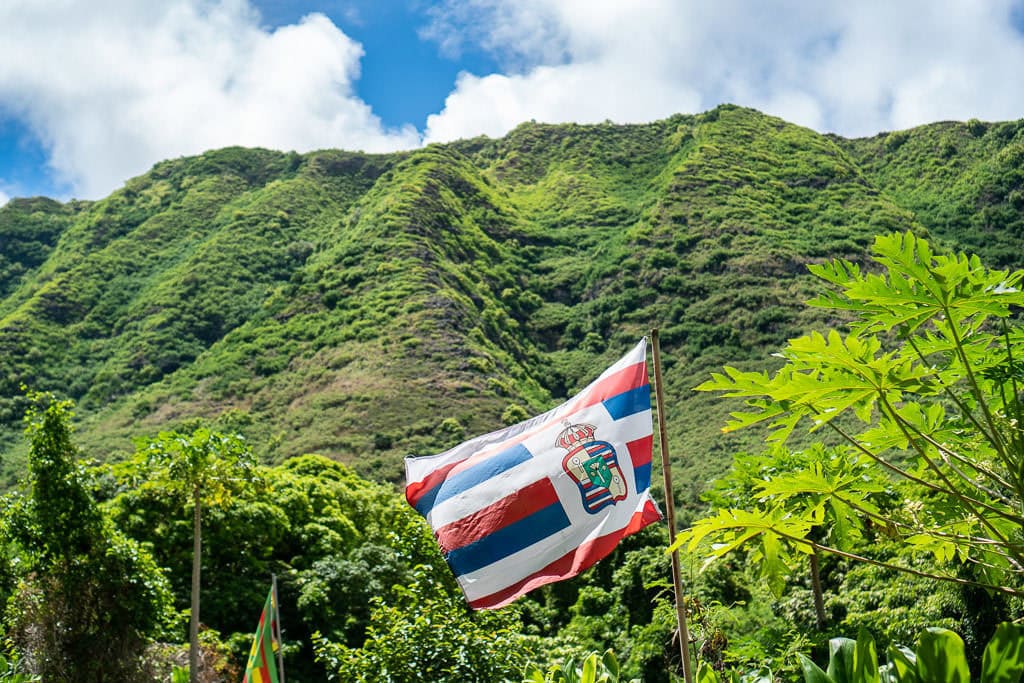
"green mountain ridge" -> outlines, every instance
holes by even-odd
[[[267,462],[318,451],[379,480],[399,480],[402,455],[435,452],[553,405],[583,386],[653,326],[661,329],[670,438],[686,503],[727,465],[731,453],[754,443],[719,434],[730,406],[689,390],[722,364],[764,368],[785,339],[829,322],[802,305],[815,292],[805,264],[836,257],[860,261],[875,234],[910,228],[952,248],[970,249],[995,266],[1021,266],[1024,123],[941,123],[855,141],[824,135],[745,108],[723,106],[709,112],[640,125],[521,125],[502,139],[479,138],[384,156],[330,150],[301,154],[234,148],[163,162],[103,200],[63,204],[42,198],[13,200],[0,210],[0,447],[8,481],[19,475],[21,384],[70,396],[79,402],[79,441],[90,456],[111,460],[132,449],[131,438],[167,429],[195,416],[218,418],[243,431]]]

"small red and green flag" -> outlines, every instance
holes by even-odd
[[[280,683],[277,666],[276,652],[279,647],[279,643],[277,639],[278,628],[277,621],[277,606],[273,587],[267,598],[254,639],[243,681],[243,683]]]

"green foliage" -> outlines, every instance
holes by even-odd
[[[65,205],[50,199],[38,197],[33,199],[14,199],[6,204],[0,215],[0,243],[3,247],[0,251],[0,298],[5,297],[17,288],[19,284],[45,262],[60,236],[83,207],[83,203],[72,203]]]
[[[829,641],[829,660],[826,671],[822,671],[810,658],[799,654],[805,683],[912,683],[935,682],[966,683],[972,679],[965,654],[964,643],[954,631],[940,628],[927,628],[919,634],[915,650],[891,645],[886,654],[888,661],[880,666],[873,639],[865,630],[860,633],[856,641],[845,638],[835,638]],[[1019,681],[1024,674],[1024,627],[1009,623],[1002,623],[986,647],[980,678],[973,678],[984,683]]]
[[[362,479],[397,482],[404,454],[439,452],[465,438],[538,413],[574,392],[654,325],[661,329],[680,520],[693,519],[706,484],[726,471],[736,451],[754,451],[766,425],[721,435],[717,428],[740,404],[689,390],[726,362],[739,372],[773,371],[788,360],[768,358],[787,339],[832,326],[840,338],[806,336],[805,353],[869,358],[875,347],[853,341],[846,326],[858,310],[800,306],[829,285],[803,268],[835,257],[877,275],[882,265],[863,266],[875,233],[910,230],[939,244],[967,245],[998,268],[1021,266],[1021,124],[943,123],[857,141],[825,136],[737,106],[705,113],[632,126],[524,124],[500,140],[479,138],[388,156],[326,150],[302,155],[234,148],[164,162],[97,203],[13,200],[0,210],[0,472],[12,485],[27,461],[16,429],[26,401],[16,390],[20,383],[59,389],[79,401],[82,453],[109,463],[124,460],[138,434],[191,434],[199,417],[211,432],[244,434],[259,461],[264,484],[205,501],[204,618],[240,653],[270,572],[280,575],[290,670],[301,680],[323,679],[304,640],[318,628],[328,641],[356,650],[366,642],[373,596],[391,606],[418,563],[448,574],[428,532],[395,492]],[[777,524],[751,536],[771,584],[788,598],[774,603],[744,564],[729,559],[692,580],[699,642],[727,663],[788,673],[780,658],[809,631],[808,542],[856,555],[868,544],[887,563],[987,584],[1005,579],[1012,557],[1001,564],[979,543],[965,555],[947,537],[917,533],[929,528],[974,539],[992,533],[944,493],[883,478],[867,454],[837,447],[870,401],[853,404],[789,436],[788,449],[743,462],[745,483],[716,491],[735,510],[772,506],[803,542],[786,540]],[[620,651],[625,675],[663,682],[677,669],[660,536],[651,535],[574,582],[545,589],[523,603],[523,630],[545,640],[543,667],[569,652]],[[880,566],[869,570],[821,557],[827,615],[843,628],[870,626],[887,643],[925,622],[963,627],[970,656],[980,656],[979,639],[1011,610],[999,599],[972,621],[966,593],[922,590]],[[190,518],[177,484],[136,464],[99,469],[93,492],[128,536],[148,545],[172,584],[178,609],[187,608]],[[872,370],[903,382],[886,399],[938,387],[952,363],[933,317],[920,364],[889,356],[901,331],[880,332]],[[911,401],[894,407],[903,419],[1010,483],[997,448],[963,438],[974,426],[956,421],[952,401],[935,393],[918,416]],[[1011,405],[1017,360],[1002,362],[995,343],[981,355],[979,387],[988,399],[1001,381]],[[907,472],[934,484],[935,470],[890,441]],[[948,455],[937,466],[958,482],[954,467],[999,493],[984,476]],[[991,421],[1009,438],[1014,417],[996,402]],[[20,555],[9,555],[0,591],[12,592]],[[949,265],[956,297],[978,285]],[[1015,522],[996,514],[991,524],[1010,541]],[[984,421],[984,400],[956,393]],[[914,554],[890,540],[916,536]],[[355,471],[302,453],[327,453]],[[999,332],[992,317],[971,334]],[[739,533],[734,520],[722,520],[720,534]],[[880,624],[882,606],[900,617]]]
[[[192,541],[192,564],[190,594],[190,679],[197,681],[200,652],[199,632],[202,553],[202,506],[210,501],[226,501],[245,487],[254,485],[256,461],[250,450],[237,435],[225,435],[200,426],[190,434],[164,433],[144,443],[140,457],[150,471],[150,477],[172,493],[191,504],[193,510]]]
[[[810,537],[845,551],[853,550],[863,539],[869,517],[864,516],[865,511],[880,517],[887,492],[886,480],[873,469],[873,463],[861,454],[843,449],[813,445],[803,451],[791,451],[778,447],[757,456],[738,454],[729,473],[717,481],[706,497],[718,510],[718,515],[697,521],[684,535],[693,551],[710,537],[723,542],[716,543],[705,564],[726,555],[743,546],[751,548],[751,559],[760,566],[762,576],[777,596],[782,595],[788,575],[807,559],[802,555],[793,558],[785,549],[788,537]],[[739,507],[754,499],[764,505],[764,509],[745,511]]]
[[[37,683],[41,680],[39,676],[24,672],[23,660],[16,653],[7,655],[0,654],[0,682],[7,683]]]
[[[147,478],[189,502],[196,500],[222,502],[248,487],[256,484],[256,461],[250,449],[238,435],[216,432],[207,427],[198,427],[189,434],[167,431],[141,443],[138,458],[144,465]]]
[[[784,442],[801,422],[813,432],[830,427],[851,458],[867,458],[879,466],[878,473],[897,476],[905,503],[889,513],[868,500],[882,488],[868,478],[833,473],[823,480],[823,468],[764,484],[765,510],[722,510],[682,536],[692,547],[706,539],[716,539],[716,557],[759,537],[766,566],[789,563],[793,551],[827,550],[862,560],[843,551],[843,543],[857,528],[842,526],[840,510],[849,510],[935,557],[936,562],[974,562],[981,582],[1006,594],[1019,594],[1020,548],[1014,540],[1024,524],[1019,512],[1024,501],[1024,440],[1017,426],[1020,413],[1018,384],[1021,331],[1006,320],[1024,298],[1018,288],[1024,272],[989,271],[974,257],[934,254],[926,242],[908,234],[877,238],[874,251],[883,274],[867,272],[844,260],[810,268],[815,274],[841,289],[818,297],[814,305],[852,312],[858,319],[846,337],[834,330],[793,340],[781,354],[787,363],[773,375],[729,369],[697,388],[745,398],[752,410],[734,413],[728,430],[768,422],[771,442]],[[810,538],[811,530],[824,521],[829,497],[844,507],[834,509],[831,525],[838,530],[832,547]],[[797,511],[788,503],[794,494],[825,496]],[[973,583],[951,574],[924,574],[967,585]]]
[[[84,412],[81,440],[90,455],[107,460],[129,451],[132,435],[184,428],[189,419],[236,411],[252,418],[244,431],[262,459],[272,463],[307,452],[330,452],[368,476],[396,481],[404,454],[437,452],[452,444],[443,420],[454,419],[470,434],[492,431],[512,404],[533,415],[570,394],[653,325],[663,330],[667,393],[681,404],[669,417],[669,430],[680,454],[700,450],[711,457],[675,463],[692,485],[680,503],[691,508],[701,483],[723,472],[729,450],[713,425],[725,408],[689,391],[698,376],[728,359],[755,359],[822,317],[796,305],[812,293],[802,263],[832,254],[859,261],[877,230],[916,227],[914,216],[877,188],[837,140],[738,107],[724,107],[702,116],[679,116],[643,126],[523,125],[501,140],[476,139],[390,156],[327,151],[302,155],[233,148],[162,163],[100,202],[70,205],[10,203],[0,211],[0,236],[32,235],[39,244],[0,300],[0,424],[13,424],[21,411],[11,396],[19,381],[69,392]],[[10,472],[16,468],[18,450],[0,428],[0,448]]]
[[[90,494],[87,476],[71,440],[71,403],[45,394],[29,394],[33,406],[26,415],[29,455],[28,494],[15,494],[7,499],[5,536],[17,555],[20,580],[8,604],[5,617],[10,638],[31,662],[31,669],[45,680],[101,681],[123,679],[139,669],[148,639],[162,635],[170,617],[170,596],[165,579],[145,548],[117,531]]]
[[[424,520],[393,489],[358,478],[349,468],[323,457],[306,455],[258,472],[262,486],[247,486],[230,496],[209,501],[204,513],[203,622],[224,632],[236,658],[243,662],[251,643],[253,624],[265,597],[271,573],[278,573],[285,642],[285,668],[295,680],[323,680],[325,672],[313,662],[310,635],[318,630],[329,640],[357,648],[365,641],[374,597],[393,605],[400,586],[410,584],[415,565],[429,565],[437,576],[446,577],[445,590],[456,595],[457,589]],[[106,469],[108,490],[116,493],[106,504],[113,519],[133,537],[147,544],[169,575],[179,610],[188,608],[193,512],[162,478],[148,480],[140,459]]]
[[[621,680],[625,683],[625,679],[620,677],[620,666],[613,650],[608,649],[601,655],[593,651],[583,656],[580,666],[576,666],[576,661],[572,658],[560,665],[553,665],[544,671],[535,665],[531,664],[527,666],[522,683],[617,683]],[[633,679],[632,683],[639,683],[639,679]]]
[[[776,680],[768,670],[757,670],[741,673],[734,671],[719,671],[702,660],[698,665],[695,677],[696,683],[772,683]]]
[[[373,599],[371,617],[366,640],[360,648],[351,648],[314,634],[317,659],[325,665],[330,675],[328,679],[357,682],[408,683],[425,680],[443,683],[504,680],[521,671],[528,653],[520,636],[518,618],[514,610],[470,612],[461,597],[451,595],[432,577],[430,568],[420,568],[409,586],[400,588],[396,601],[386,605],[380,598]]]

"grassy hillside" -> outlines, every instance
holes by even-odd
[[[785,338],[823,323],[802,305],[813,294],[804,264],[838,256],[858,261],[876,233],[908,229],[932,233],[952,245],[979,251],[993,263],[1021,265],[1023,124],[938,124],[857,141],[824,136],[748,109],[725,106],[706,113],[635,126],[523,124],[501,140],[479,138],[388,156],[326,151],[302,155],[233,148],[161,163],[102,201],[63,205],[46,199],[14,200],[0,210],[0,440],[8,480],[18,473],[19,384],[56,391],[79,401],[81,443],[98,459],[115,458],[132,446],[130,440],[205,415],[244,430],[268,462],[311,451],[335,457],[380,480],[398,480],[403,454],[429,453],[553,405],[585,384],[654,325],[661,328],[671,441],[686,502],[725,466],[730,453],[745,445],[719,433],[729,406],[689,390],[723,363],[762,367]]]

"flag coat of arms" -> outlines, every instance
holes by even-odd
[[[259,625],[256,632],[243,679],[243,683],[279,683],[275,647],[275,639],[277,606],[274,599],[274,590],[271,589],[260,617]]]
[[[613,551],[620,539],[662,518],[649,494],[652,450],[652,422],[645,339],[575,397],[548,412],[505,429],[479,436],[435,456],[406,458],[407,501],[426,518],[471,607],[478,609],[498,608],[543,585],[576,576]]]

